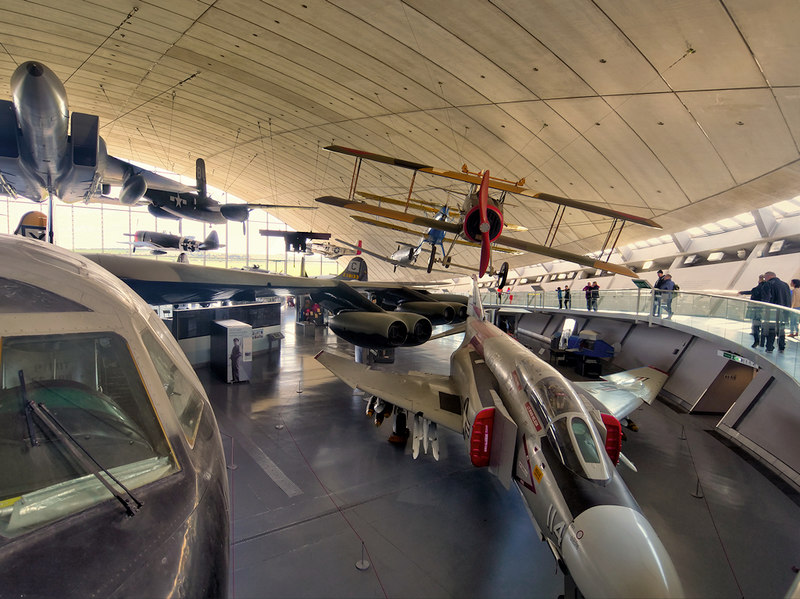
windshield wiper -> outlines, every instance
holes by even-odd
[[[21,369],[18,374],[20,381],[21,396],[27,424],[28,434],[32,446],[38,446],[39,444],[38,440],[36,437],[31,414],[32,411],[28,400],[23,371]]]
[[[94,475],[123,506],[129,516],[134,516],[143,504],[134,496],[126,486],[122,483],[107,469],[100,464],[69,432],[41,402],[37,404],[32,400],[27,399],[27,395],[23,370],[19,370],[19,375],[22,397],[25,404],[26,414],[32,445],[40,445],[34,436],[31,413],[36,415],[50,432],[55,436],[86,471]],[[120,493],[99,473],[101,472],[106,475],[120,487],[128,497],[125,497]]]

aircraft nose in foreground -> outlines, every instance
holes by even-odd
[[[653,528],[642,514],[628,507],[609,505],[601,505],[590,508],[577,516],[564,537],[561,549],[566,564],[579,589],[587,597],[628,597],[632,598],[661,597],[684,597],[684,592],[672,561]]]

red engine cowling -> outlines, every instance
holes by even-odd
[[[470,459],[473,465],[477,467],[484,467],[489,465],[491,456],[492,438],[495,410],[494,406],[482,409],[478,412],[473,422],[471,430],[469,446]]]
[[[481,243],[482,237],[480,229],[480,209],[476,202],[466,213],[463,222],[463,228],[465,237],[469,240],[476,243]],[[487,218],[490,226],[489,231],[489,237],[492,242],[502,233],[503,227],[503,217],[501,211],[490,203],[487,207]]]
[[[605,446],[606,451],[614,466],[618,465],[621,451],[622,441],[622,428],[620,422],[614,416],[603,413],[601,416],[606,429]]]

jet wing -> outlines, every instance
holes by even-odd
[[[341,303],[367,310],[373,304],[349,286],[339,290],[341,282],[334,279],[314,279],[267,273],[154,260],[107,254],[86,254],[85,256],[98,264],[125,282],[148,303],[155,305],[217,301],[231,299],[253,299],[258,296],[271,296],[279,292],[300,294],[305,293],[340,292]]]
[[[605,381],[572,382],[573,386],[588,394],[590,405],[614,416],[619,420],[624,419],[644,403],[651,404],[658,394],[669,376],[665,373],[652,367],[643,367],[602,377]]]
[[[322,350],[315,358],[335,375],[349,385],[375,395],[396,406],[407,410],[411,414],[418,414],[438,424],[460,433],[463,428],[460,397],[453,381],[449,376],[414,372],[400,373],[376,370],[366,365],[357,363],[350,358]]]

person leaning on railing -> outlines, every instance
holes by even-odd
[[[792,294],[788,285],[777,277],[773,271],[764,272],[765,286],[764,284],[765,298],[763,301],[783,307],[790,308],[792,301]],[[778,350],[781,354],[785,348],[785,324],[787,311],[780,309],[770,309],[767,327],[767,338],[765,351],[769,353],[773,351],[776,337],[778,338]]]
[[[764,347],[766,340],[766,330],[762,331],[762,325],[763,307],[755,305],[748,305],[746,312],[746,317],[751,319],[752,333],[754,341],[750,348],[755,348],[759,346]],[[751,300],[756,301],[765,301],[765,292],[763,288],[766,283],[763,275],[759,275],[757,285],[749,291],[742,291],[738,293],[741,295],[749,295]]]

